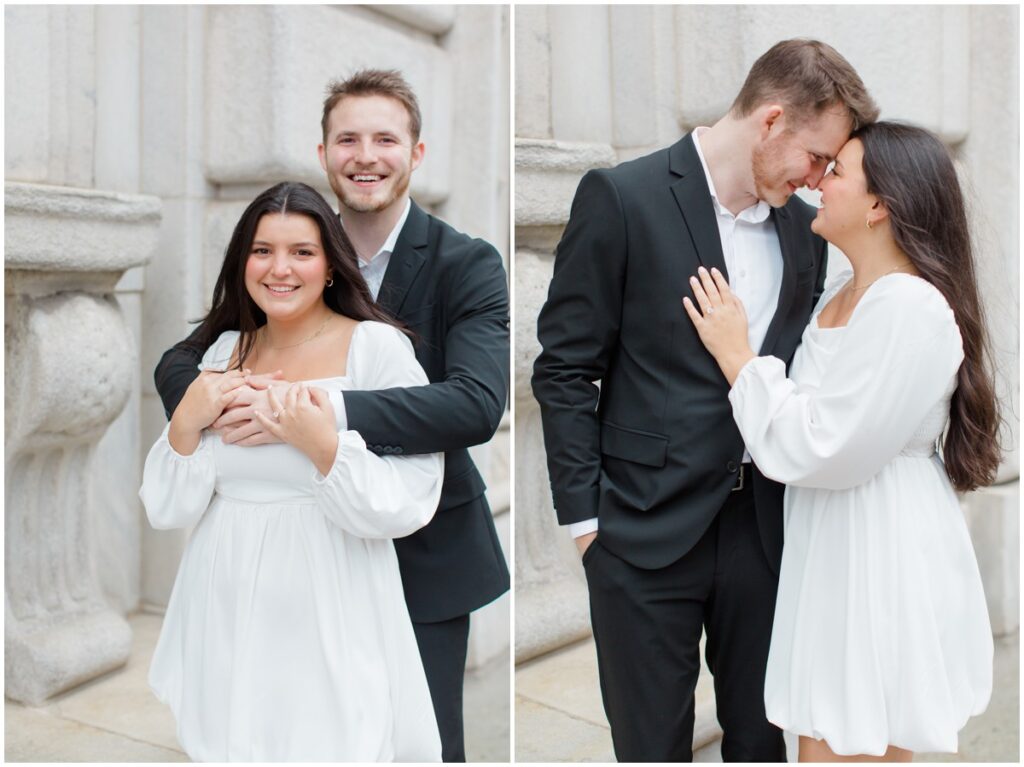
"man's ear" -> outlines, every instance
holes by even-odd
[[[779,132],[784,127],[785,110],[783,106],[779,104],[766,104],[756,111],[759,132],[763,140],[774,131]]]
[[[425,145],[423,142],[419,142],[413,146],[411,154],[411,170],[417,169],[423,160],[425,153]]]
[[[317,149],[318,157],[321,167],[325,172],[327,171],[326,156],[326,151],[324,143],[319,143]]]

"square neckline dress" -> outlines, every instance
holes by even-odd
[[[742,369],[730,393],[734,416],[755,463],[766,476],[787,484],[784,507],[784,544],[764,695],[768,720],[790,732],[826,741],[835,753],[882,755],[890,744],[916,752],[956,752],[957,734],[969,717],[985,710],[992,688],[993,639],[978,567],[965,519],[937,451],[963,356],[961,338],[952,312],[939,290],[918,276],[888,275],[868,288],[845,327],[819,328],[817,315],[853,274],[848,269],[834,280],[818,302],[787,375],[783,362],[773,357],[757,357]]]
[[[152,526],[162,529],[195,525],[182,558],[148,677],[152,690],[175,713],[179,741],[190,757],[198,761],[440,761],[441,747],[432,703],[407,607],[392,539],[411,533],[429,521],[438,504],[443,473],[443,455],[377,457],[354,431],[340,432],[336,461],[325,478],[299,450],[285,444],[244,447],[224,444],[216,434],[204,432],[196,452],[182,457],[169,446],[166,429],[147,457],[141,494]],[[407,339],[391,325],[363,321],[351,338],[346,376],[310,381],[333,391],[422,385],[428,383]],[[224,369],[240,334],[231,330],[221,335],[204,356],[201,368]]]

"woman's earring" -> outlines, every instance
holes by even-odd
[[[872,224],[870,220],[866,220],[866,225],[868,230],[872,229]]]
[[[328,288],[332,287],[334,283],[333,276],[332,276],[327,279],[327,280],[325,284]]]

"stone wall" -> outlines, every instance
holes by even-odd
[[[489,240],[509,260],[509,16],[507,8],[468,6],[9,6],[5,7],[5,253],[7,592],[7,693],[32,703],[125,662],[130,636],[122,615],[140,607],[160,611],[167,601],[187,533],[149,530],[137,497],[143,458],[166,422],[151,376],[160,354],[189,332],[190,322],[204,313],[231,229],[244,206],[257,192],[283,179],[307,181],[333,201],[316,157],[323,90],[328,80],[365,66],[402,68],[421,99],[427,155],[411,184],[414,198],[461,230]],[[502,543],[510,549],[508,418],[495,439],[473,451],[485,476]],[[479,664],[508,650],[509,600],[507,596],[474,615],[469,664]]]
[[[1019,620],[1019,348],[1018,8],[1002,6],[871,6],[870,12],[856,6],[521,6],[516,9],[515,133],[516,333],[514,357],[516,393],[516,657],[523,661],[589,634],[585,583],[574,546],[555,521],[549,492],[538,408],[528,384],[538,349],[535,321],[548,289],[555,246],[566,221],[576,184],[587,169],[610,166],[671,144],[697,125],[710,125],[725,113],[754,60],[778,40],[801,36],[818,38],[836,47],[855,66],[882,109],[882,118],[912,121],[937,132],[952,149],[970,195],[983,295],[993,338],[1006,419],[1005,458],[996,487],[968,495],[963,503],[982,569],[994,630],[998,635],[1016,630]],[[834,250],[829,270],[837,270],[845,259]],[[815,203],[818,194],[804,190],[801,195]]]

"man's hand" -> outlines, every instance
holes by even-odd
[[[257,411],[269,416],[274,412],[269,400],[269,389],[256,389],[244,384],[237,391],[236,397],[230,408],[226,410],[213,424],[213,428],[219,430],[225,443],[247,446],[276,443],[281,441],[265,428],[256,417]],[[285,384],[278,388],[278,397],[283,397],[289,385]]]
[[[290,383],[283,379],[283,372],[279,370],[269,374],[250,374],[245,377],[245,385],[239,388],[231,405],[213,424],[213,428],[219,430],[225,443],[243,446],[253,446],[281,442],[278,438],[264,428],[262,424],[254,415],[258,411],[268,415],[273,412],[267,394],[272,385],[279,390],[278,397],[282,397]]]
[[[256,418],[270,432],[280,440],[293,446],[309,457],[321,474],[326,476],[333,465],[338,445],[338,435],[336,431],[334,410],[327,392],[321,389],[297,383],[289,387],[282,402],[272,388],[268,393],[269,401],[273,411],[270,416],[256,410]]]
[[[259,390],[265,390],[271,387],[289,383],[284,378],[283,371],[279,369],[271,373],[263,374],[250,374],[246,376],[246,383],[253,388]]]
[[[593,533],[588,533],[575,538],[574,540],[580,555],[582,557],[595,540],[597,536],[598,532],[591,532]]]

